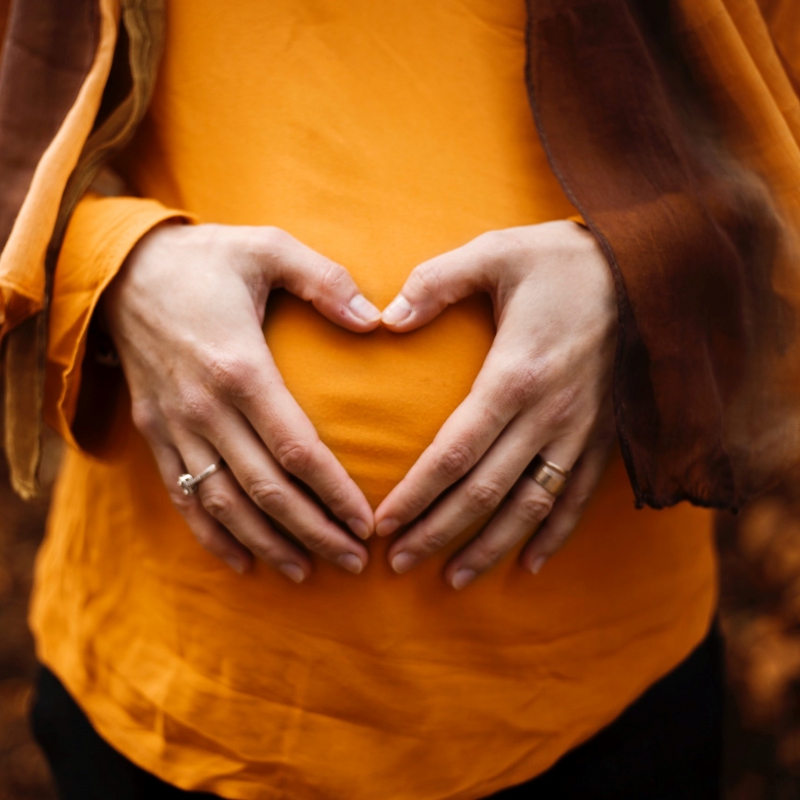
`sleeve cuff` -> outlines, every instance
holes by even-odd
[[[154,200],[126,197],[103,197],[89,193],[78,205],[69,224],[57,264],[49,317],[48,355],[45,388],[45,422],[53,428],[72,446],[79,447],[72,429],[82,382],[83,364],[91,320],[103,292],[116,275],[130,252],[141,238],[154,227],[168,220],[194,222],[194,218],[186,212],[167,208]],[[117,376],[105,366],[106,380],[113,383]]]

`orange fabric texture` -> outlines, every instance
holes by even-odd
[[[296,586],[261,565],[242,578],[202,550],[170,503],[148,449],[123,410],[113,460],[99,461],[72,447],[66,455],[38,568],[31,619],[41,660],[58,674],[105,738],[135,762],[177,785],[238,799],[471,800],[532,777],[608,722],[703,639],[715,606],[716,582],[708,512],[683,506],[666,511],[636,511],[621,461],[616,457],[573,540],[536,578],[522,571],[512,556],[463,592],[453,592],[440,577],[449,550],[403,577],[392,574],[385,561],[386,542],[372,541],[369,568],[357,578],[320,562],[307,584]],[[151,201],[88,198],[72,220],[58,267],[47,415],[63,432],[73,409],[84,325],[102,287],[138,237],[177,207],[213,223],[277,225],[349,268],[366,295],[382,308],[417,263],[488,230],[573,216],[536,139],[523,81],[525,10],[523,0],[439,0],[431,4],[278,0],[268,5],[252,0],[221,6],[209,0],[170,0],[165,61],[149,115],[123,166],[130,184]],[[468,391],[493,338],[492,308],[483,296],[461,302],[419,332],[399,337],[382,330],[361,337],[338,329],[298,299],[279,293],[270,300],[264,333],[287,384],[334,452],[375,506],[397,483]]]
[[[102,236],[87,240],[81,237],[70,236],[65,240],[61,255],[61,263],[69,267],[56,272],[50,318],[46,386],[46,395],[50,401],[45,408],[45,421],[71,445],[77,446],[70,428],[77,406],[82,366],[91,315],[103,291],[116,274],[121,264],[138,240],[153,227],[169,219],[184,218],[187,214],[166,209],[155,201],[129,198],[108,198],[90,194],[85,196],[74,212],[72,223],[73,231],[88,227],[102,232]]]

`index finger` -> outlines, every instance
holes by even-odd
[[[265,343],[261,339],[258,351],[249,363],[236,365],[231,368],[231,374],[219,381],[227,388],[231,401],[244,415],[281,466],[308,486],[335,516],[346,524],[352,532],[364,540],[373,532],[373,514],[366,497],[330,450],[320,439],[313,425],[286,387]]]
[[[480,459],[521,408],[517,393],[509,390],[505,381],[498,379],[498,371],[491,350],[470,392],[445,422],[430,445],[421,455],[406,475],[382,502],[375,513],[376,531],[381,536],[389,535],[418,516],[444,491],[465,475]]]

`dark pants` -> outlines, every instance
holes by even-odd
[[[720,800],[722,700],[722,658],[720,638],[716,628],[684,662],[654,685],[609,726],[566,755],[546,773],[494,796],[507,800]],[[148,800],[213,799],[215,795],[180,791],[137,767],[100,738],[64,687],[48,669],[40,669],[37,695],[32,711],[33,731],[51,766],[61,800]],[[381,789],[375,788],[374,800],[381,800]]]

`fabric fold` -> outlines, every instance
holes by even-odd
[[[798,257],[800,150],[792,120],[799,104],[768,37],[758,35],[765,22],[753,0],[731,0],[732,14],[720,0],[646,3],[633,0],[530,0],[528,78],[531,98],[541,137],[563,187],[602,244],[616,279],[620,322],[614,388],[618,432],[638,503],[661,507],[686,499],[696,504],[735,509],[797,467],[800,450],[800,361],[797,314],[800,307],[800,271]],[[758,54],[759,66],[749,56],[748,44]]]

